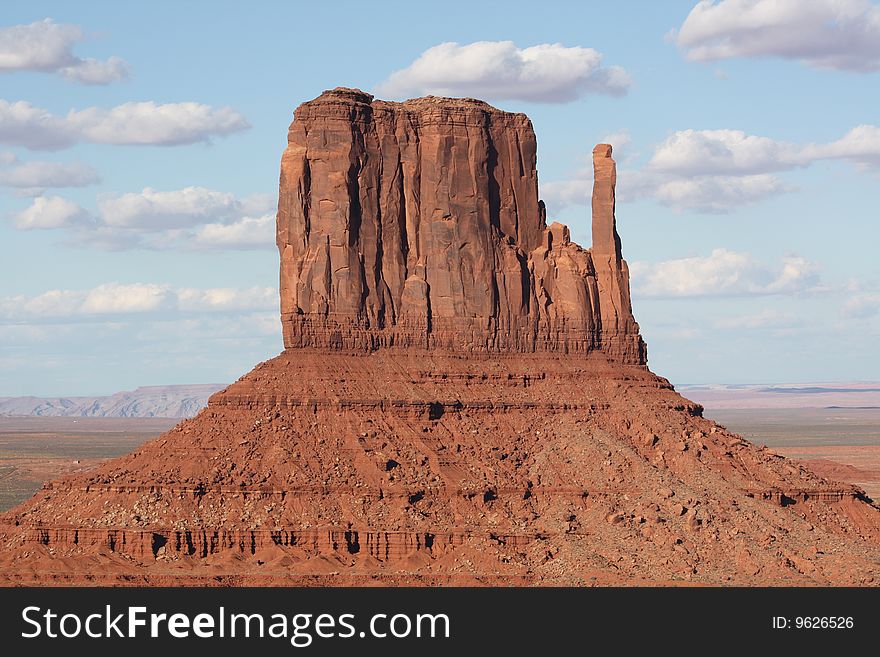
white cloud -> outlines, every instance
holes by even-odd
[[[618,177],[618,199],[623,202],[652,196],[663,204],[677,209],[711,213],[721,213],[786,192],[793,191],[793,187],[772,174],[810,165],[816,161],[837,159],[855,162],[861,168],[880,167],[880,127],[860,124],[838,140],[823,144],[797,144],[749,134],[738,130],[683,130],[674,132],[656,147],[648,163],[641,169],[621,172]],[[585,167],[567,181],[550,182],[541,186],[551,212],[569,205],[584,205],[589,203],[592,183],[592,170]]]
[[[557,212],[563,208],[572,205],[590,205],[593,185],[593,174],[592,153],[583,158],[583,163],[568,180],[541,182],[539,192],[551,212]],[[619,201],[629,201],[646,195],[646,177],[641,170],[625,170],[618,177],[615,198]],[[633,154],[627,153],[632,141],[630,133],[625,129],[606,134],[598,142],[612,145],[614,158],[620,171],[621,164],[633,158]]]
[[[231,311],[256,310],[276,307],[278,303],[278,290],[270,287],[253,287],[248,289],[234,288],[214,288],[202,290],[189,288],[182,289],[177,292],[178,306],[181,310],[190,311],[221,310]]]
[[[154,284],[129,284],[107,283],[99,286],[87,292],[83,301],[77,310],[81,314],[89,315],[96,314],[116,314],[149,312],[158,310],[169,303],[170,292],[167,287]]]
[[[750,175],[748,176],[705,176],[690,178],[678,178],[658,183],[653,191],[654,197],[661,203],[677,210],[689,209],[706,213],[724,213],[734,208],[761,200],[792,188],[774,176],[766,175]]]
[[[0,298],[0,320],[19,322],[47,320],[100,318],[108,315],[153,314],[168,316],[191,313],[261,311],[278,309],[278,289],[266,287],[236,288],[210,288],[206,289],[184,288],[175,289],[168,285],[149,283],[137,283],[125,284],[111,282],[86,290],[51,290],[35,296],[18,295]]]
[[[658,172],[647,168],[619,171],[616,197],[618,202],[629,202],[650,197],[662,204],[679,211],[690,210],[703,213],[718,214],[795,189],[775,176],[763,174],[744,176],[711,175],[697,176],[688,176]],[[555,181],[541,184],[540,190],[551,214],[571,205],[589,206],[593,189],[592,171],[584,169],[576,173],[573,179],[562,181]]]
[[[196,232],[194,242],[196,246],[207,248],[247,249],[274,246],[275,242],[275,216],[268,214],[257,218],[245,217],[230,224],[216,223],[206,224]]]
[[[68,237],[65,243],[72,246],[97,249],[105,251],[122,251],[147,248],[140,233],[129,230],[106,226],[93,219],[90,223],[77,227]]]
[[[83,38],[82,29],[74,25],[56,24],[49,18],[26,25],[18,25],[0,28],[0,69],[8,71],[17,70],[56,70],[75,61],[71,51],[72,46]]]
[[[151,188],[145,188],[142,192],[128,193],[121,195],[103,195],[98,198],[99,213],[105,224],[110,226],[151,230],[192,227],[213,220],[227,219],[235,216],[239,211],[239,203],[233,194],[215,191],[201,187],[187,187],[181,190],[165,191],[157,191]]]
[[[24,210],[14,215],[13,220],[15,227],[21,230],[46,229],[54,229],[68,227],[88,221],[88,213],[76,203],[58,196],[36,197],[30,206]]]
[[[109,109],[93,107],[71,111],[64,117],[54,115],[47,110],[36,107],[25,101],[10,102],[0,99],[0,142],[31,149],[56,150],[69,147],[79,141],[124,145],[153,145],[168,146],[210,141],[212,137],[226,135],[249,128],[249,123],[242,115],[227,107],[217,108],[194,102],[159,104],[151,101],[126,103]]]
[[[74,66],[65,67],[59,70],[60,75],[67,79],[91,85],[102,85],[110,82],[128,78],[130,74],[129,65],[122,59],[112,55],[107,61],[101,61],[90,58],[82,60]]]
[[[703,0],[692,9],[675,36],[678,46],[686,51],[689,59],[697,61],[710,61],[741,57],[778,57],[797,60],[814,67],[866,72],[880,69],[880,6],[863,0],[722,0]]]
[[[82,187],[100,182],[100,178],[97,172],[91,167],[79,162],[64,163],[40,161],[20,162],[12,153],[0,153],[0,186],[12,187],[23,191],[36,193],[45,188],[62,187]]]
[[[199,187],[188,187],[180,190],[160,191],[145,187],[141,192],[97,195],[98,214],[94,216],[71,202],[58,197],[40,197],[27,209],[12,218],[14,227],[25,230],[37,228],[71,228],[69,243],[81,246],[114,251],[138,249],[157,250],[179,249],[190,250],[236,250],[271,249],[275,247],[275,214],[266,212],[275,205],[274,196],[265,194],[255,194],[240,199],[230,193]],[[10,158],[0,157],[0,180],[2,180],[2,162]],[[260,216],[250,216],[251,211],[262,212]]]
[[[873,166],[880,166],[880,127],[872,125],[859,125],[851,130],[839,140],[825,144],[812,144],[804,147],[802,157],[809,159],[844,159],[853,161],[864,167]]]
[[[628,148],[632,142],[632,138],[628,130],[623,129],[605,135],[600,141],[600,143],[606,143],[611,145],[613,150],[615,160],[619,162],[623,161],[628,155]]]
[[[629,75],[619,66],[602,67],[602,55],[592,48],[566,47],[560,44],[542,44],[520,49],[511,41],[482,41],[464,45],[448,42],[431,47],[406,68],[396,71],[378,86],[377,93],[397,98],[430,94],[448,96],[473,96],[498,100],[520,100],[549,103],[569,102],[589,93],[623,95],[631,85]]]
[[[759,261],[749,254],[717,248],[708,256],[699,256],[670,260],[657,263],[633,262],[630,268],[633,280],[634,295],[642,297],[690,297],[780,294],[794,294],[818,290],[820,281],[817,265],[801,257],[791,256],[783,258],[779,266],[771,267]]]
[[[825,159],[845,159],[854,161],[863,167],[880,164],[880,128],[872,125],[861,125],[851,130],[842,138],[831,143],[801,145],[748,134],[737,130],[686,130],[675,132],[656,148],[645,169],[647,176],[654,176],[653,193],[661,203],[680,209],[693,209],[706,212],[723,212],[743,204],[758,201],[793,188],[769,173],[784,171]]]
[[[683,175],[727,174],[744,175],[783,171],[824,159],[846,159],[865,165],[880,165],[880,127],[864,124],[855,127],[838,140],[823,144],[812,143],[803,145],[775,140],[765,137],[750,135],[738,130],[685,130],[675,132],[657,147],[648,165],[649,169],[659,172]]]
[[[45,150],[55,150],[72,146],[77,140],[77,136],[70,128],[64,118],[56,117],[47,110],[35,107],[26,101],[9,102],[0,98],[0,142],[15,146],[21,146],[32,149]]]
[[[71,49],[84,38],[82,27],[70,24],[58,24],[48,18],[25,25],[18,25],[0,28],[0,72],[21,71],[37,71],[58,74],[65,78],[86,84],[101,85],[127,78],[129,74],[129,65],[123,60],[115,55],[104,62],[91,58],[83,59],[74,55]]]
[[[67,123],[85,139],[97,143],[143,145],[178,145],[207,141],[213,136],[230,134],[250,127],[243,116],[228,107],[216,108],[204,104],[191,102],[160,104],[151,101],[126,103],[108,110],[94,107],[70,112],[67,117]]]
[[[782,259],[782,270],[764,288],[765,293],[780,293],[787,294],[808,291],[820,291],[820,284],[819,265],[801,256],[789,255]]]
[[[65,316],[74,314],[81,304],[84,298],[84,294],[68,290],[50,290],[40,295],[30,298],[19,296],[5,299],[0,305],[0,310],[5,317],[28,316]]]
[[[584,175],[569,180],[559,181],[553,181],[540,184],[540,194],[551,214],[571,205],[589,205],[591,201],[592,187],[592,174]]]
[[[676,131],[656,148],[647,167],[655,171],[683,175],[727,174],[734,175],[758,174],[789,169],[803,163],[800,148],[796,145],[778,141],[765,137],[750,135],[738,130],[690,130]]]

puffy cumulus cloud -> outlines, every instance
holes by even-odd
[[[76,203],[58,196],[51,196],[45,197],[41,196],[34,199],[30,206],[13,216],[13,225],[20,230],[53,229],[69,227],[76,225],[81,225],[89,221],[89,214]]]
[[[880,165],[880,127],[864,123],[852,129],[839,139],[828,143],[796,144],[748,134],[735,130],[685,130],[675,132],[656,148],[647,168],[656,172],[683,175],[745,175],[783,171],[799,166],[806,166],[818,160],[839,159],[853,161],[866,166]]]
[[[0,99],[0,142],[36,150],[56,150],[69,147],[80,141],[122,145],[148,145],[171,146],[210,141],[214,136],[223,136],[247,129],[251,126],[242,115],[228,107],[215,108],[201,103],[190,102],[159,104],[151,101],[126,103],[109,109],[94,107],[71,111],[65,116],[56,116],[47,110],[36,107],[25,101],[10,102]]]
[[[140,145],[177,145],[208,141],[211,137],[226,135],[249,128],[249,123],[242,115],[228,107],[216,108],[201,103],[189,102],[162,104],[150,101],[125,103],[108,110],[94,107],[78,111],[71,111],[66,118],[68,125],[85,140],[98,143]]]
[[[656,148],[647,167],[655,171],[686,176],[713,174],[746,175],[778,171],[792,168],[804,162],[801,150],[798,146],[764,137],[751,135],[739,130],[690,130],[676,131]]]
[[[814,67],[866,72],[880,70],[880,6],[866,0],[722,0],[703,0],[694,7],[674,36],[678,46],[686,52],[689,59],[697,61],[710,61],[742,57],[778,57],[800,61]]]
[[[270,287],[196,289],[192,288],[173,288],[168,285],[149,283],[137,283],[125,284],[111,282],[86,290],[51,290],[35,296],[18,295],[0,298],[0,320],[14,323],[66,319],[82,321],[116,315],[136,315],[151,314],[164,317],[172,317],[191,313],[261,311],[277,309],[278,290]]]
[[[170,304],[170,292],[166,286],[151,284],[129,284],[108,283],[99,286],[87,292],[78,310],[82,314],[90,315],[97,314],[117,314],[149,312],[158,310]]]
[[[51,290],[31,298],[21,296],[9,297],[0,302],[0,311],[4,317],[13,318],[18,316],[29,317],[55,317],[72,315],[79,309],[85,296],[82,292],[68,290]]]
[[[838,140],[826,143],[797,144],[729,129],[676,131],[656,146],[647,164],[640,169],[624,171],[619,175],[618,198],[623,202],[649,197],[678,210],[691,210],[708,213],[721,213],[795,189],[775,174],[799,167],[806,167],[820,160],[849,160],[864,169],[880,167],[880,127],[866,124],[855,127]],[[541,186],[549,208],[555,212],[567,205],[583,205],[589,203],[592,183],[592,169],[585,168],[576,172],[570,180],[549,183]]]
[[[645,173],[654,179],[652,193],[660,202],[678,209],[693,209],[706,212],[721,212],[793,189],[772,173],[809,165],[819,160],[840,159],[853,161],[863,167],[880,165],[880,127],[862,124],[851,130],[839,140],[824,144],[796,144],[748,134],[735,130],[686,130],[676,132],[659,145],[645,168]]]
[[[77,140],[77,136],[63,117],[57,117],[47,110],[35,107],[26,101],[9,102],[0,98],[0,143],[37,150],[56,150],[72,146]]]
[[[81,26],[69,24],[58,24],[48,18],[34,23],[0,28],[0,72],[21,71],[37,71],[57,74],[67,79],[90,85],[102,85],[127,78],[129,74],[129,64],[115,55],[104,61],[88,58],[84,59],[73,55],[73,47],[85,38]]]
[[[12,226],[22,230],[67,228],[70,232],[68,242],[78,246],[113,251],[140,249],[153,250],[237,250],[270,249],[275,247],[275,215],[265,211],[275,205],[274,196],[257,194],[238,199],[234,194],[194,186],[178,190],[162,191],[146,188],[140,192],[98,195],[98,212],[93,215],[71,201],[55,196],[41,196],[33,200],[31,206],[11,217]],[[3,174],[3,162],[10,158],[0,157],[0,182]],[[265,212],[259,216],[250,216],[250,211]]]
[[[88,290],[51,290],[32,297],[20,295],[0,299],[0,320],[24,321],[39,319],[50,319],[150,312],[173,308],[175,298],[171,289],[167,286],[152,284],[129,284],[107,283]]]
[[[634,262],[631,267],[634,295],[644,297],[693,297],[782,294],[795,294],[821,290],[818,266],[804,258],[797,256],[784,257],[779,265],[769,266],[759,261],[750,254],[716,248],[707,256],[697,256],[670,260],[657,263]]]
[[[37,194],[45,188],[72,187],[82,187],[100,182],[100,175],[91,167],[79,162],[66,163],[39,161],[20,162],[12,153],[0,153],[0,186],[12,187],[28,194]]]
[[[82,29],[76,25],[56,24],[49,18],[26,25],[18,25],[0,28],[0,70],[8,71],[17,70],[56,70],[73,62],[75,58],[71,51],[74,44],[83,39]]]
[[[233,194],[215,191],[201,187],[187,187],[180,190],[162,191],[146,188],[140,192],[128,193],[120,195],[101,195],[98,199],[99,212],[102,220],[108,226],[153,230],[190,227],[210,221],[234,217],[240,210],[240,204]]]
[[[637,181],[636,196],[652,196],[662,204],[680,211],[689,210],[705,213],[724,213],[736,208],[763,200],[781,193],[792,191],[793,187],[771,173],[788,170],[809,163],[800,146],[761,136],[751,135],[739,130],[689,130],[676,131],[657,146]]]
[[[274,246],[275,242],[275,216],[268,214],[257,218],[246,217],[228,224],[218,223],[207,224],[199,228],[195,234],[193,243],[195,247],[214,249],[243,249],[264,248]]]
[[[513,41],[482,41],[469,44],[447,42],[429,48],[407,67],[393,73],[377,87],[377,92],[392,97],[418,96],[428,94],[448,96],[474,96],[499,100],[518,100],[548,103],[566,103],[590,93],[624,95],[631,84],[628,73],[619,66],[602,66],[602,54],[592,48],[564,46],[560,44],[542,44],[519,49]]]

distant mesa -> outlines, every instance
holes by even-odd
[[[283,585],[593,585],[597,584],[876,585],[880,550],[880,512],[861,488],[827,479],[733,434],[702,415],[703,407],[678,395],[668,381],[648,371],[646,348],[631,310],[628,271],[615,221],[616,172],[610,145],[595,147],[591,249],[574,244],[565,225],[548,221],[538,194],[535,134],[526,115],[503,112],[477,100],[428,97],[397,103],[381,101],[359,90],[339,88],[297,107],[282,158],[277,229],[284,350],[210,398],[207,408],[129,455],[49,484],[32,499],[0,517],[0,583],[15,584]]]
[[[8,416],[135,418],[150,417],[185,418],[192,417],[205,407],[210,395],[226,387],[221,384],[196,384],[190,385],[148,386],[104,396],[38,397],[31,396],[19,397],[0,397],[0,417]]]
[[[850,383],[818,384],[794,384],[769,386],[764,384],[715,385],[689,385],[679,386],[680,391],[702,404],[708,409],[753,409],[836,408],[873,408],[880,407],[880,384],[868,382],[852,382]]]

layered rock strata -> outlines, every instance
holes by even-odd
[[[362,92],[343,88],[299,107],[283,158],[278,220],[285,351],[211,397],[207,409],[134,452],[92,470],[51,483],[30,501],[0,517],[0,582],[15,584],[449,584],[673,584],[682,582],[749,585],[877,584],[880,573],[880,512],[861,489],[821,478],[807,469],[728,432],[646,367],[645,349],[630,307],[628,275],[614,218],[615,167],[607,144],[594,150],[593,245],[588,251],[572,243],[564,225],[547,224],[537,194],[534,135],[526,116],[501,112],[478,101],[429,98],[399,103],[376,102]]]

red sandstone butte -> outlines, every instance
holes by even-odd
[[[35,498],[0,517],[0,579],[7,584],[442,584],[590,585],[595,584],[877,585],[880,556],[880,511],[859,488],[829,480],[726,431],[647,368],[646,349],[631,311],[628,272],[615,223],[615,167],[608,144],[594,149],[593,245],[587,250],[571,242],[567,227],[547,221],[538,193],[535,137],[529,119],[471,99],[423,98],[400,103],[378,101],[358,90],[335,89],[297,108],[282,161],[277,238],[281,259],[281,316],[285,350],[211,398],[207,409],[129,455],[47,485]]]
[[[480,101],[428,97],[400,103],[378,101],[358,90],[337,89],[297,108],[282,161],[277,236],[281,257],[281,308],[285,347],[374,351],[381,348],[434,349],[488,353],[588,353],[599,349],[625,363],[645,365],[645,350],[630,308],[627,272],[614,226],[614,164],[607,144],[594,154],[597,174],[593,255],[570,241],[566,227],[558,225],[547,228],[538,194],[535,134],[526,115],[502,112]]]

